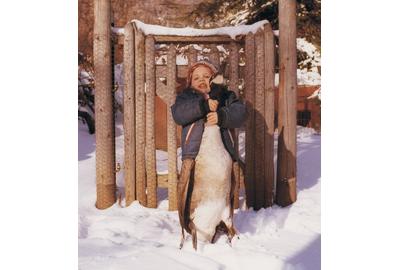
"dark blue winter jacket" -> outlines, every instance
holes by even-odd
[[[173,119],[177,124],[182,126],[181,142],[182,152],[182,160],[186,158],[191,158],[195,159],[198,154],[206,120],[206,116],[210,111],[208,104],[203,95],[199,92],[192,88],[187,88],[177,95],[175,103],[171,107]],[[226,149],[234,161],[238,158],[234,150],[234,146],[233,137],[229,130],[231,128],[239,128],[244,123],[246,116],[246,109],[244,103],[238,100],[234,92],[229,90],[224,86],[214,86],[209,93],[210,97],[219,101],[217,112],[218,116],[218,124],[220,129],[222,140]]]

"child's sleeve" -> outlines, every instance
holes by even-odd
[[[217,112],[218,114],[218,125],[223,128],[238,128],[242,126],[246,118],[246,109],[245,104],[238,99],[233,91],[229,91],[228,96],[226,100],[225,106],[220,107]]]
[[[172,115],[175,122],[179,125],[184,126],[205,117],[210,111],[207,101],[203,97],[199,96],[191,96],[184,94],[186,93],[182,93],[177,96],[175,102],[171,107]]]

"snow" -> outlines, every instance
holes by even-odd
[[[176,55],[176,65],[188,65],[188,61],[187,56],[182,53]],[[156,60],[156,65],[165,65],[167,62],[167,56],[166,54],[159,56],[156,56],[155,62]]]
[[[319,73],[315,71],[309,71],[302,69],[297,69],[297,81],[298,85],[321,85],[321,77]]]
[[[116,34],[119,35],[124,35],[124,28],[112,27],[111,26],[111,31]]]
[[[85,70],[85,69],[82,68],[78,70],[78,75],[79,79],[78,80],[78,84],[79,86],[84,85],[88,85],[92,83],[93,79],[93,74],[92,76],[91,72]]]
[[[175,28],[160,26],[158,25],[146,24],[138,20],[132,20],[131,22],[136,24],[139,29],[146,35],[164,35],[187,36],[198,36],[221,35],[227,35],[234,39],[239,35],[245,35],[251,32],[255,34],[259,28],[263,28],[264,24],[269,23],[266,19],[255,23],[251,25],[245,25],[231,26],[209,29],[198,29],[189,27],[181,28]],[[117,30],[113,30],[114,32],[123,33],[123,29],[119,29]]]
[[[306,98],[308,99],[319,98],[317,99],[321,100],[321,87],[320,87],[317,89],[308,97]]]
[[[314,71],[309,71],[302,69],[297,69],[297,84],[300,85],[310,86],[317,85],[321,85],[321,76],[318,72]],[[279,84],[279,73],[276,73],[275,76],[275,86],[278,86]]]
[[[275,205],[270,208],[257,211],[245,209],[243,193],[240,197],[240,208],[234,211],[234,223],[239,233],[240,239],[234,238],[231,248],[225,235],[218,238],[215,244],[207,244],[199,243],[198,251],[193,250],[190,237],[188,237],[182,250],[178,250],[181,234],[177,211],[168,211],[167,190],[158,188],[159,201],[156,209],[145,208],[136,201],[126,208],[122,199],[122,206],[116,204],[105,210],[99,210],[94,207],[96,196],[95,173],[95,135],[89,135],[85,126],[80,122],[78,126],[79,146],[78,165],[79,173],[79,269],[85,270],[94,269],[204,269],[249,269],[253,267],[257,269],[304,269],[309,270],[320,269],[320,249],[321,245],[320,208],[321,171],[320,166],[320,135],[310,128],[298,127],[297,133],[298,199],[293,205],[283,208]],[[119,113],[116,122],[116,161],[123,165],[123,137],[122,118]],[[165,173],[167,156],[165,152],[157,151],[157,170]],[[117,175],[117,193],[124,194],[123,168]]]
[[[161,175],[168,174],[168,153],[164,151],[160,150],[156,150],[156,166],[157,174]],[[177,151],[177,166],[179,171],[180,171],[182,162],[181,161],[181,148],[178,148]]]
[[[320,53],[314,45],[306,40],[305,38],[297,38],[296,41],[297,50],[304,52],[307,54],[307,58],[299,63],[297,64],[301,67],[305,67],[310,64],[310,70],[316,72],[318,72],[318,67],[322,66],[321,65],[321,57]],[[303,69],[306,70],[308,69]]]
[[[298,63],[297,74],[297,84],[300,85],[312,86],[315,85],[321,85],[321,76],[319,72],[319,68],[321,65],[321,55],[317,48],[313,44],[309,42],[304,38],[297,38],[296,41],[297,46],[297,50],[306,53],[307,57],[303,60]],[[275,73],[275,86],[279,86],[279,73]],[[274,30],[274,34],[279,37],[279,30]]]
[[[247,22],[250,12],[249,10],[242,10],[232,16],[228,17],[227,20],[233,25],[242,25]]]

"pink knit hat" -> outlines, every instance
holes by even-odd
[[[209,61],[205,60],[201,60],[197,62],[196,62],[192,65],[188,71],[187,80],[187,87],[191,86],[191,83],[192,75],[195,69],[200,66],[204,66],[209,68],[212,73],[212,79],[218,72],[218,71],[216,67]]]

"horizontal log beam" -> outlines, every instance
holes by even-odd
[[[233,41],[238,43],[241,44],[243,43],[243,37],[245,36],[240,35],[233,39],[229,36],[184,36],[162,35],[157,35],[155,36],[154,36],[156,44],[157,43],[194,43],[196,44],[201,43],[206,44],[215,43],[219,44],[224,43],[229,43]],[[124,44],[124,35],[117,35],[119,36],[115,36],[114,41],[115,44],[122,45]]]
[[[229,43],[233,41],[238,43],[241,44],[243,43],[243,36],[237,36],[236,39],[233,39],[229,36],[192,36],[194,37],[188,36],[164,36],[158,35],[160,36],[154,36],[156,43],[196,43],[194,44],[201,43],[216,43],[218,44]],[[124,45],[124,35],[119,35],[114,37],[114,43],[118,44],[119,45]]]
[[[233,39],[229,36],[222,35],[220,36],[213,35],[203,36],[185,36],[165,35],[156,35],[154,36],[156,43],[208,43],[206,44],[213,43],[229,43],[233,41],[237,41],[240,42],[243,38],[242,34]]]
[[[168,188],[168,174],[165,174],[161,175],[157,175],[157,186],[161,188]]]

